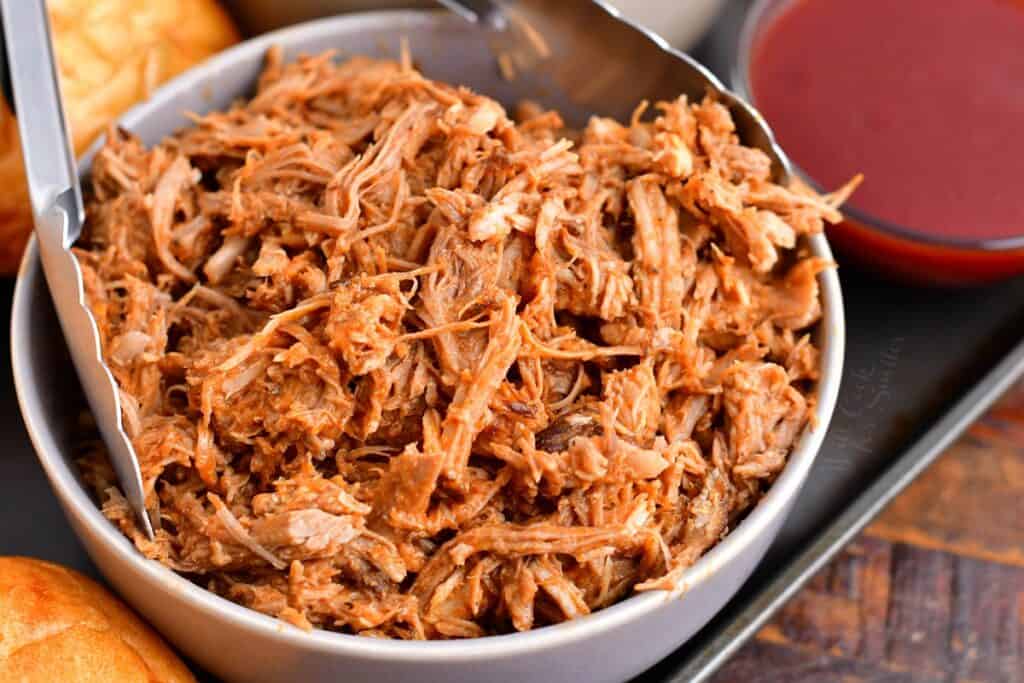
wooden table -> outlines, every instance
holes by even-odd
[[[1010,393],[902,495],[794,599],[716,675],[714,682],[794,683],[799,682],[1024,682],[1024,385]]]

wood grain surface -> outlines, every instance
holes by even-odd
[[[1024,682],[1024,385],[1009,394],[946,453],[801,592],[715,676],[715,682],[799,683],[820,681],[910,683]]]

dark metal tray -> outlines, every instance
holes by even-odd
[[[686,683],[705,680],[823,565],[1024,372],[1024,278],[981,290],[949,291],[912,288],[886,283],[848,267],[841,267],[848,331],[846,366],[838,407],[826,442],[788,522],[760,568],[725,609],[703,631],[659,665],[636,679],[637,683]],[[65,520],[32,450],[17,408],[9,361],[0,364],[0,555],[27,555],[59,562],[100,578]],[[698,55],[720,73],[727,71],[732,39],[746,2],[734,2]],[[0,326],[8,328],[13,281],[0,281]],[[0,333],[0,356],[10,359],[8,335]],[[67,377],[69,390],[77,390],[77,378]]]

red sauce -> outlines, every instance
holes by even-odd
[[[919,232],[954,238],[997,238],[1024,234],[1024,0],[796,0],[765,28],[754,45],[751,78],[754,102],[770,122],[784,148],[800,168],[821,185],[834,188],[859,171],[866,176],[850,205],[868,214]]]

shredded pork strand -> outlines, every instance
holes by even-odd
[[[628,125],[595,116],[583,131],[567,131],[557,113],[526,104],[515,121],[491,98],[425,78],[404,62],[310,56],[287,64],[272,50],[253,99],[204,116],[150,150],[125,131],[112,130],[93,168],[86,230],[76,249],[108,362],[119,384],[152,509],[161,524],[152,542],[139,532],[99,446],[82,456],[82,468],[108,515],[144,553],[230,599],[302,627],[405,639],[473,637],[534,628],[590,613],[644,589],[679,589],[681,574],[735,525],[771,484],[812,416],[820,356],[812,332],[822,313],[816,275],[833,265],[810,256],[804,239],[834,220],[855,182],[828,197],[772,183],[768,157],[739,143],[728,110],[711,98],[641,107]]]

